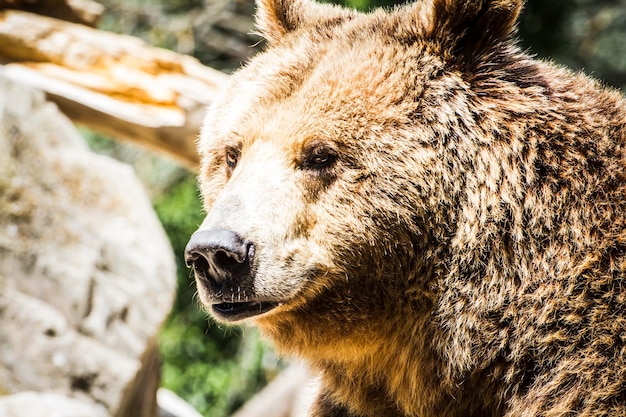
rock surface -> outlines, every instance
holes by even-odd
[[[70,122],[43,95],[7,81],[0,72],[0,241],[0,396],[0,416],[147,416],[156,414],[155,392],[158,385],[158,368],[154,340],[159,328],[169,311],[175,290],[175,266],[170,246],[147,197],[131,168],[106,157],[93,154]]]

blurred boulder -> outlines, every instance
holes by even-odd
[[[0,409],[0,416],[90,416],[139,417],[156,415],[156,392],[159,381],[159,365],[154,338],[171,307],[175,291],[175,265],[170,245],[143,189],[131,168],[107,157],[93,154],[68,119],[39,93],[5,80],[0,69],[0,234]]]
[[[103,417],[107,415],[103,407],[94,407],[94,405],[80,400],[69,398],[62,395],[47,393],[26,392],[4,397],[0,397],[0,416],[5,416],[9,417],[13,416],[44,417]]]

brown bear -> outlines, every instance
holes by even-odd
[[[219,322],[254,322],[282,353],[299,357],[320,373],[321,391],[310,413],[315,416],[413,416],[417,417],[520,416],[626,416],[626,100],[587,76],[536,59],[520,49],[513,38],[522,0],[431,0],[366,14],[305,0],[260,0],[257,25],[271,46],[233,75],[223,96],[210,108],[198,142],[202,162],[198,180],[208,216],[187,245],[186,262],[194,268],[200,299]]]

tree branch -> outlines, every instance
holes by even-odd
[[[4,63],[3,72],[9,78],[32,86],[43,91],[75,122],[120,139],[126,140],[167,154],[191,169],[196,169],[198,162],[195,141],[206,107],[214,98],[227,79],[227,75],[202,65],[194,58],[151,46],[136,38],[92,29],[84,26],[16,10],[0,10],[0,57]]]
[[[89,0],[0,0],[0,10],[5,9],[15,9],[22,10],[76,23],[81,23],[90,26],[96,26],[105,8],[99,3]]]

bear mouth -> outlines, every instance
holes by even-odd
[[[222,303],[212,304],[211,307],[212,313],[221,320],[229,322],[234,322],[264,314],[279,306],[279,302],[263,302],[253,301],[251,302]]]

